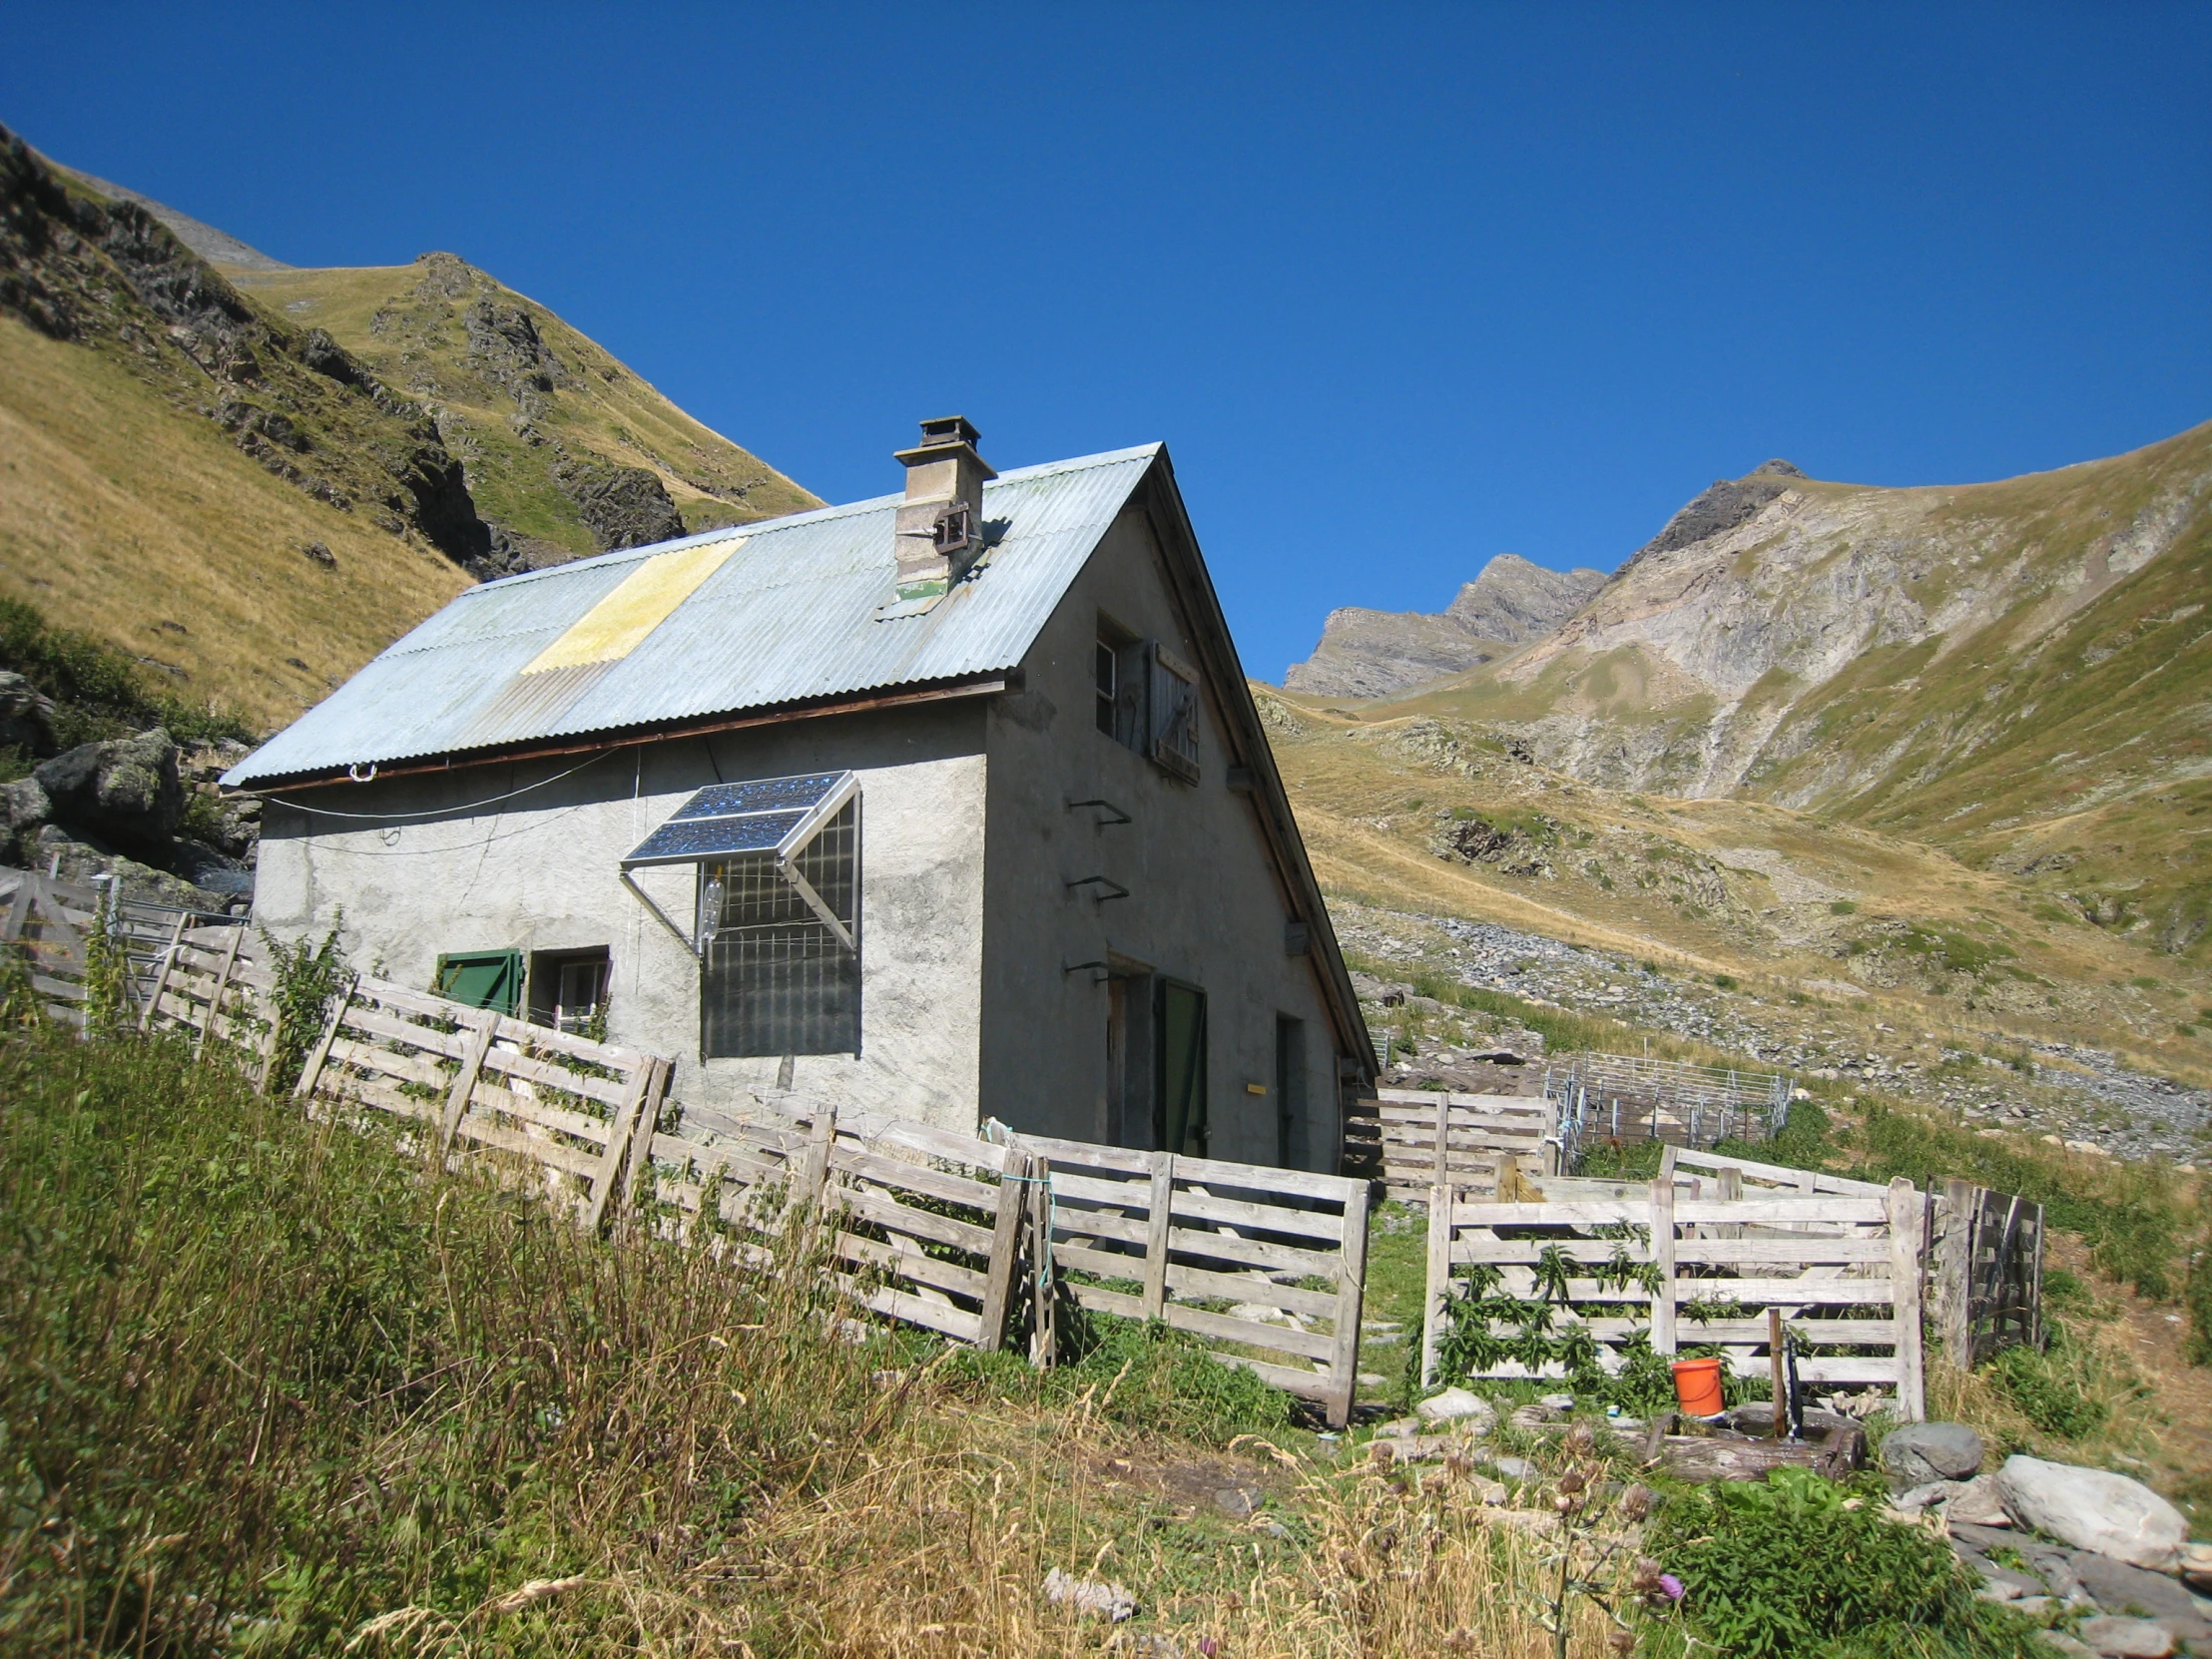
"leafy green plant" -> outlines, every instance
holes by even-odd
[[[1855,901],[1848,899],[1838,899],[1831,902],[1829,907],[1832,913],[1839,916],[1846,916],[1856,913],[1858,907]]]
[[[1894,1653],[2024,1654],[2025,1622],[1980,1604],[1946,1544],[1930,1533],[1883,1519],[1879,1492],[1852,1493],[1803,1468],[1774,1469],[1764,1483],[1717,1482],[1672,1499],[1662,1508],[1645,1546],[1683,1585],[1687,1631],[1661,1627],[1649,1647],[1667,1655],[1716,1651],[1733,1659],[1788,1659],[1792,1656]]]
[[[2069,1439],[2080,1439],[2106,1423],[2112,1415],[2111,1395],[2129,1391],[2123,1382],[2117,1390],[2092,1352],[2068,1337],[2062,1322],[2047,1321],[2050,1342],[2047,1352],[2020,1345],[2001,1351],[1991,1364],[1990,1375],[2004,1394],[2037,1429]]]
[[[330,1013],[331,1004],[351,975],[337,939],[344,920],[340,909],[320,942],[310,944],[307,934],[288,944],[264,928],[260,930],[271,971],[277,985],[275,1001],[276,1042],[267,1085],[269,1093],[279,1096],[289,1094]]]

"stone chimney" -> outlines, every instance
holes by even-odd
[[[895,456],[907,468],[904,500],[896,511],[894,541],[897,600],[901,603],[932,600],[945,594],[965,573],[983,547],[981,509],[983,483],[997,475],[975,450],[979,434],[963,416],[922,420],[920,444]]]

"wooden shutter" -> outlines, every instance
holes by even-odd
[[[1195,785],[1199,778],[1199,701],[1197,671],[1181,660],[1165,646],[1155,643],[1149,654],[1151,734],[1150,759],[1174,776]]]

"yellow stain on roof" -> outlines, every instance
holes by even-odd
[[[743,536],[655,555],[641,564],[520,672],[528,674],[614,662],[626,657],[746,543]]]

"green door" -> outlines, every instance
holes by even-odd
[[[433,989],[436,994],[471,1007],[494,1010],[505,1015],[513,1015],[519,1007],[523,985],[522,953],[518,950],[440,954]]]
[[[1207,1148],[1207,1005],[1205,992],[1196,987],[1165,979],[1159,982],[1157,1016],[1159,1079],[1159,1105],[1155,1123],[1158,1147],[1182,1155],[1205,1156]]]

